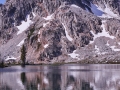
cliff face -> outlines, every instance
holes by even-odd
[[[35,63],[44,63],[67,62],[78,62],[89,63],[87,62],[94,63],[101,63],[110,61],[114,62],[114,59],[117,63],[119,60],[119,56],[120,46],[119,42],[120,38],[119,32],[120,28],[120,1],[118,0],[108,0],[110,1],[102,0],[73,0],[75,1],[69,0],[14,0],[7,0],[5,4],[6,5],[0,5],[0,41],[0,47],[1,59],[6,61],[7,62],[10,60],[20,61],[21,49],[23,43],[27,50],[26,59],[28,63],[34,62]]]

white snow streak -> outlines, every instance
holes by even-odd
[[[40,29],[38,33],[39,35],[40,33]]]
[[[106,45],[110,47],[113,51],[120,51],[120,49],[117,49],[116,46],[110,46],[110,43],[109,45],[108,41]]]
[[[98,54],[100,54],[100,50],[95,44],[95,50],[97,51],[94,51]]]
[[[33,12],[32,11],[33,17],[36,17],[36,14]]]
[[[75,50],[74,49],[73,53],[69,54],[67,54],[73,58],[78,58],[79,54],[74,53],[77,51]]]
[[[73,40],[69,35],[67,31],[67,30],[66,26],[62,23],[62,24],[65,29],[66,36],[69,41],[73,41]]]
[[[7,61],[11,59],[15,60],[18,59],[12,56],[9,56],[4,60]]]
[[[47,24],[49,24],[49,22],[45,23],[43,23],[43,27],[46,27]]]
[[[38,42],[40,42],[40,38],[38,38]]]
[[[33,23],[31,19],[30,21],[30,15],[27,15],[27,21],[25,22],[26,21],[22,21],[22,24],[16,27],[19,29],[19,30],[17,34],[18,35],[22,33],[24,31]]]
[[[24,44],[24,40],[26,39],[24,39],[16,46],[20,47]]]
[[[120,49],[117,49],[116,46],[110,46],[110,48],[114,51],[120,51]]]
[[[80,7],[74,4],[71,5],[71,6],[76,8],[80,8]]]
[[[47,44],[43,46],[45,47],[43,48],[47,48],[49,45],[49,44]]]
[[[46,20],[50,20],[53,19],[53,14],[50,15],[46,17],[42,17]]]
[[[103,36],[108,37],[112,39],[116,38],[114,36],[110,36],[109,34],[105,29],[105,24],[104,26],[105,21],[102,21],[102,23],[101,27],[103,28],[102,33],[94,34],[94,32],[92,30],[91,32],[93,35],[94,37],[92,42],[91,40],[91,44],[96,38],[101,37]]]

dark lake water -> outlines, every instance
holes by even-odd
[[[24,68],[23,68],[20,66],[15,66],[9,67],[2,69],[0,69],[0,90],[120,90],[120,65],[98,65],[88,65],[70,64],[66,64],[64,65],[41,65],[31,66],[27,66]]]

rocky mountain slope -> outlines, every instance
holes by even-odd
[[[48,0],[7,0],[5,4],[0,6],[0,58],[6,62],[14,61],[19,62],[21,55],[21,49],[24,44],[26,51],[26,62],[31,63],[37,64],[42,63],[59,63],[64,62],[68,63],[69,62],[92,63],[116,63],[120,62],[119,60],[120,56],[120,0],[108,0],[110,1],[102,0]]]

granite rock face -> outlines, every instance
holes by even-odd
[[[14,0],[7,0],[5,4],[4,5],[0,5],[0,46],[1,60],[4,60],[8,62],[10,60],[20,61],[21,52],[21,48],[23,44],[26,48],[26,61],[29,63],[44,63],[67,62],[73,62],[94,63],[98,63],[107,62],[110,60],[115,61],[113,60],[118,60],[119,53],[120,49],[120,36],[119,32],[120,28],[120,7],[119,3],[120,4],[119,0],[114,0],[116,1],[110,0],[111,1],[102,0],[98,1],[94,0],[73,0],[75,1],[69,0]]]

